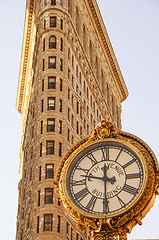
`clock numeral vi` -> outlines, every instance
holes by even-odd
[[[87,189],[87,187],[85,187],[85,188],[75,194],[75,198],[79,201],[81,201],[84,197],[88,195],[89,193]]]

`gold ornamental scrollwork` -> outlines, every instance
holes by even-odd
[[[158,163],[156,158],[154,154],[147,144],[142,140],[132,134],[126,133],[118,129],[111,123],[103,120],[95,127],[92,133],[75,144],[66,154],[62,160],[57,171],[55,183],[58,196],[61,198],[62,203],[69,214],[73,217],[76,222],[78,227],[82,230],[86,229],[93,238],[94,240],[117,239],[118,236],[123,237],[126,233],[130,233],[133,227],[137,224],[142,225],[142,219],[147,213],[153,205],[156,196],[159,192],[159,176]],[[65,171],[67,166],[71,160],[72,156],[74,156],[86,146],[92,142],[103,139],[107,139],[107,138],[125,142],[131,146],[135,147],[138,151],[143,157],[148,170],[147,173],[147,183],[145,189],[136,205],[131,209],[127,212],[110,218],[91,218],[87,216],[78,212],[73,206],[65,194],[63,187],[63,182]]]

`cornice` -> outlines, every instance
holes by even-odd
[[[100,35],[106,51],[107,55],[117,82],[122,94],[122,98],[121,101],[124,101],[127,97],[128,95],[128,91],[125,83],[121,72],[116,58],[107,32],[101,15],[99,8],[97,4],[96,0],[87,0],[89,4],[91,11]]]
[[[34,32],[33,30],[34,10],[34,0],[27,0],[26,5],[25,19],[24,26],[23,39],[22,48],[21,59],[19,76],[19,80],[17,94],[16,106],[17,110],[21,113],[23,112],[22,110],[24,102],[23,102],[26,84],[26,80],[28,73],[29,70],[28,67],[30,63],[31,51],[33,51],[33,48],[31,48],[30,44],[32,40]]]

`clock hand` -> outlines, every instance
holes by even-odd
[[[108,169],[110,168],[108,166],[107,168],[105,163],[104,165],[105,166],[101,168],[102,171],[103,169],[104,174],[103,179],[104,183],[106,181],[110,181],[112,185],[113,184],[114,184],[115,181],[116,183],[116,178],[114,176],[111,178],[107,177],[107,173],[106,175]]]
[[[102,169],[104,173],[104,175],[102,179],[103,179],[104,183],[104,192],[103,207],[103,212],[107,213],[108,211],[108,201],[106,195],[106,187],[107,177],[106,173],[108,169],[104,163],[104,167]]]
[[[79,176],[85,177],[97,179],[103,180],[104,179],[100,177],[96,177],[92,175],[81,175]]]

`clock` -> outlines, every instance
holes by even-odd
[[[100,218],[105,216],[110,217],[122,214],[134,206],[140,198],[146,186],[146,175],[147,169],[142,157],[136,149],[131,147],[122,141],[111,139],[96,141],[90,144],[85,148],[78,152],[68,166],[66,170],[64,190],[69,200],[76,210],[82,214],[92,217]]]
[[[105,234],[111,236],[118,235],[123,236],[127,233],[137,224],[141,224],[141,220],[149,211],[155,200],[156,194],[159,194],[159,166],[156,158],[153,152],[145,142],[136,136],[118,129],[111,123],[103,120],[95,127],[92,133],[73,145],[62,159],[56,172],[55,183],[58,196],[60,197],[63,205],[67,211],[73,218],[81,230],[86,229],[90,235],[94,234],[94,239],[105,239]]]

